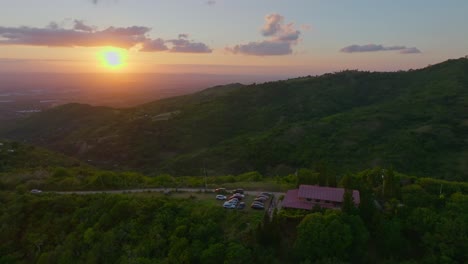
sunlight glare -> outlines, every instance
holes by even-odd
[[[111,47],[108,47],[99,52],[99,58],[101,62],[102,65],[106,68],[114,70],[123,68],[126,64],[127,52],[123,49],[119,49]]]

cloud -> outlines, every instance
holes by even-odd
[[[94,31],[94,28],[90,26],[83,24],[85,23],[81,20],[76,20],[75,18],[74,22],[74,26],[73,29],[83,31],[90,32]]]
[[[92,27],[87,26],[80,21],[75,20],[75,24],[73,29],[69,29],[61,28],[55,25],[44,28],[24,27],[0,27],[0,45],[22,45],[45,46],[59,46],[72,47],[79,46],[83,47],[112,46],[123,48],[129,48],[145,40],[145,34],[149,32],[150,28],[141,26],[121,27],[112,27],[99,31],[93,31]]]
[[[212,49],[205,44],[200,42],[195,42],[187,39],[189,34],[179,34],[178,39],[164,40],[160,38],[154,40],[148,39],[142,43],[142,47],[139,51],[148,52],[152,52],[167,51],[175,53],[211,53]],[[166,45],[169,44],[170,48]]]
[[[237,45],[227,50],[235,54],[241,53],[240,54],[260,56],[282,55],[291,54],[292,50],[291,45],[287,42],[264,41],[260,42],[252,42],[245,44]]]
[[[246,44],[240,44],[233,47],[226,47],[225,50],[234,54],[240,54],[258,56],[275,56],[292,54],[293,51],[292,46],[297,45],[302,31],[295,29],[294,23],[284,24],[284,17],[279,14],[275,13],[265,16],[265,23],[260,30],[262,35],[263,36],[269,38],[266,40],[255,42],[250,42]]]
[[[339,51],[346,53],[367,52],[388,51],[400,51],[401,54],[420,53],[421,53],[421,51],[415,47],[409,48],[405,46],[388,46],[372,44],[368,44],[366,45],[351,45],[343,48]]]
[[[140,26],[122,27],[109,27],[103,30],[98,30],[97,27],[87,25],[81,20],[74,20],[73,28],[69,29],[64,28],[53,22],[44,28],[26,27],[4,27],[0,26],[0,45],[20,45],[41,46],[82,47],[113,46],[127,49],[140,44],[142,48],[139,51],[152,52],[168,51],[176,53],[211,53],[212,49],[202,42],[196,42],[188,39],[189,34],[179,34],[178,39],[166,40],[161,38],[151,39],[147,35],[151,29],[147,27]]]
[[[412,48],[407,48],[400,50],[400,53],[403,54],[413,54],[422,53],[419,49],[415,47],[410,47]]]
[[[205,2],[206,4],[211,6],[216,4],[216,1],[214,0],[209,0]]]
[[[96,5],[103,2],[113,2],[115,3],[119,0],[91,0],[91,2],[95,5]]]
[[[152,40],[150,39],[145,40],[142,44],[142,48],[138,51],[148,52],[152,52],[165,51],[169,49],[166,45],[164,40],[160,38]]]
[[[265,17],[265,23],[261,30],[263,36],[271,36],[275,34],[279,31],[281,30],[281,23],[283,22],[284,18],[284,17],[276,13],[274,14],[270,14]]]
[[[179,38],[178,39],[168,40],[167,42],[172,44],[172,48],[169,50],[170,52],[187,53],[210,53],[213,51],[206,44],[199,42],[195,42],[185,39],[189,36],[186,34],[179,34]]]

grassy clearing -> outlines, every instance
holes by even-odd
[[[215,188],[222,187],[228,189],[244,188],[245,190],[256,191],[285,192],[290,189],[295,189],[295,184],[278,183],[275,181],[267,181],[263,180],[265,181],[260,181],[256,182],[248,181],[229,183],[225,183],[219,184],[220,185]],[[213,188],[215,187],[214,185]]]
[[[216,200],[216,193],[204,192],[172,192],[168,194],[164,194],[163,192],[143,192],[139,193],[132,193],[131,195],[139,197],[153,197],[157,198],[162,197],[169,197],[179,199],[189,199],[198,205],[208,206],[217,206],[221,207],[225,201]],[[226,209],[226,211],[230,211],[239,212],[239,214],[250,214],[253,216],[253,220],[261,220],[263,216],[264,210],[255,210],[250,208],[251,203],[253,202],[257,195],[245,195],[245,198],[241,201],[245,202],[246,206],[243,210],[235,209]],[[266,209],[269,203],[265,203]],[[230,193],[225,196],[229,197]]]

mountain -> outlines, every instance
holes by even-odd
[[[0,140],[0,174],[2,173],[14,171],[25,171],[31,169],[54,167],[89,167],[84,163],[78,160],[43,148],[16,142],[12,142],[7,140]]]
[[[281,81],[249,85],[236,84],[211,88],[194,94],[164,99],[132,108],[122,109],[75,104],[63,105],[1,127],[0,136],[39,144],[103,167],[122,169],[133,169],[153,173],[167,172],[179,175],[199,175],[206,169],[209,174],[225,174],[255,170],[271,175],[290,173],[301,167],[325,166],[335,173],[360,170],[374,166],[392,167],[404,173],[448,179],[468,180],[468,59],[462,58],[430,66],[425,69],[396,72],[374,72],[346,71],[314,77],[309,76]]]

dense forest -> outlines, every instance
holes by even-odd
[[[272,177],[253,172],[234,175],[199,177],[161,175],[149,176],[134,172],[110,171],[95,168],[71,158],[37,147],[10,141],[3,141],[0,177],[0,241],[0,263],[466,263],[468,259],[468,183],[410,176],[399,173],[390,168],[375,168],[336,177],[335,172],[325,165],[300,169],[294,174]],[[271,218],[265,211],[223,209],[212,193],[154,193],[94,194],[84,195],[60,194],[47,191],[121,189],[155,187],[196,187],[202,189],[207,185],[212,188],[218,186],[281,191],[294,188],[300,184],[335,186],[359,190],[361,195],[361,204],[356,208],[351,200],[346,200],[341,210],[324,210],[318,207],[310,211],[287,209],[275,210]],[[44,193],[36,194],[28,192],[34,188],[42,189]]]
[[[386,169],[383,179],[381,167],[347,175],[337,184],[346,188],[358,189],[361,193],[360,207],[354,207],[352,201],[343,204],[342,210],[325,210],[315,207],[313,211],[285,209],[275,211],[271,219],[264,211],[223,209],[214,199],[204,200],[191,195],[185,198],[172,197],[175,194],[120,194],[64,195],[52,193],[32,194],[20,188],[13,191],[0,191],[0,241],[0,263],[466,263],[468,259],[468,184],[425,178],[411,178]],[[303,169],[297,183],[317,183],[320,175]]]
[[[9,124],[0,124],[0,136],[41,145],[64,153],[101,168],[123,170],[134,170],[154,175],[165,173],[176,175],[224,175],[255,171],[271,176],[290,174],[302,167],[313,167],[318,163],[326,163],[339,174],[359,171],[376,166],[393,167],[398,171],[417,176],[427,176],[450,180],[466,180],[468,176],[468,58],[459,58],[418,70],[395,72],[374,72],[346,71],[314,77],[306,77],[261,84],[244,85],[236,84],[208,89],[194,94],[166,99],[127,109],[117,109],[76,104],[64,105]]]

